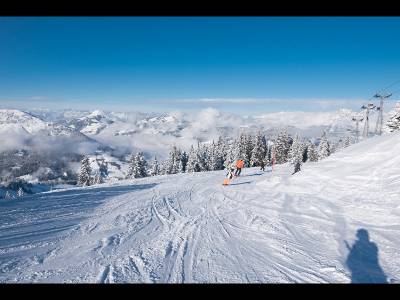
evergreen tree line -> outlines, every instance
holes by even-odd
[[[126,177],[127,179],[148,177],[149,176],[222,170],[233,164],[239,159],[243,159],[245,163],[245,167],[256,167],[262,165],[271,165],[273,159],[275,164],[283,164],[288,162],[292,164],[300,163],[301,164],[308,161],[313,162],[323,159],[340,148],[346,147],[352,143],[349,137],[340,141],[332,147],[324,133],[320,139],[318,146],[311,142],[297,135],[293,139],[286,131],[282,131],[278,135],[276,139],[268,143],[266,137],[260,132],[254,135],[243,133],[233,140],[228,140],[221,137],[209,144],[200,144],[199,142],[195,148],[192,144],[188,152],[173,146],[169,152],[168,159],[160,163],[155,156],[150,163],[145,158],[143,152],[133,153],[130,157],[128,171]],[[102,182],[103,174],[97,173],[93,178],[91,174],[92,172],[90,165],[89,160],[86,156],[82,161],[80,171],[78,175],[78,185],[85,186]]]

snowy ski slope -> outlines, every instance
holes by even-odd
[[[89,187],[43,193],[0,203],[0,282],[97,282],[101,283],[122,282],[208,282],[270,282],[274,283],[309,282],[316,283],[339,282],[352,282],[351,271],[346,262],[349,252],[344,240],[351,245],[355,242],[357,229],[366,229],[372,242],[378,247],[378,264],[390,282],[400,282],[400,133],[370,139],[352,146],[317,163],[306,163],[301,172],[291,176],[292,167],[288,165],[277,166],[273,171],[260,172],[257,168],[244,169],[241,177],[234,180],[230,186],[221,186],[225,171],[160,176]],[[367,279],[372,276],[367,270],[362,276]]]

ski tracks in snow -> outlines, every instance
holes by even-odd
[[[150,190],[132,189],[122,195],[111,197],[91,213],[89,218],[73,228],[66,237],[56,242],[55,246],[31,263],[19,281],[62,282],[97,282],[101,283],[124,282],[170,283],[209,282],[349,282],[349,276],[343,264],[348,252],[343,243],[348,238],[350,223],[341,204],[349,194],[330,198],[343,181],[337,180],[329,187],[310,180],[310,186],[302,186],[304,174],[291,175],[291,166],[281,165],[272,172],[266,172],[258,176],[245,176],[259,171],[254,169],[244,169],[244,175],[235,179],[236,185],[222,186],[220,181],[225,172],[210,172],[141,179],[139,183],[156,182]],[[12,269],[14,265],[10,263],[3,268]],[[394,183],[397,179],[388,174]]]

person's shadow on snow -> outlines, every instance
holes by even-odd
[[[385,274],[379,264],[378,257],[378,249],[377,245],[369,240],[369,235],[367,229],[359,229],[356,235],[358,239],[351,248],[345,240],[346,245],[350,252],[347,258],[346,263],[351,272],[351,283],[387,283],[387,278]]]

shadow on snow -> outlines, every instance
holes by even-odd
[[[228,184],[231,185],[237,185],[246,184],[250,184],[251,182],[252,181],[248,181],[246,182],[234,183]]]
[[[351,283],[387,283],[387,278],[385,274],[379,264],[378,257],[378,249],[377,245],[369,240],[369,235],[367,229],[359,229],[356,235],[358,239],[351,248],[345,240],[346,245],[350,252],[347,258],[346,263],[351,272]]]

